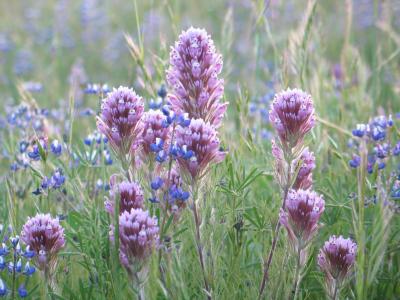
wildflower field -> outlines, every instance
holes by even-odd
[[[158,0],[19,0],[0,3],[0,299],[332,299],[400,299],[400,1],[396,0],[218,0],[212,1]]]

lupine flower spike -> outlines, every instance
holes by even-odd
[[[172,48],[170,54],[170,67],[167,72],[167,80],[173,91],[167,96],[176,114],[188,113],[189,118],[199,119],[200,118],[214,126],[219,126],[227,107],[227,103],[220,103],[224,92],[224,84],[223,80],[218,78],[223,66],[222,56],[216,52],[213,41],[205,30],[191,27],[180,35],[178,40]]]
[[[338,299],[341,287],[345,279],[350,273],[355,262],[357,250],[357,245],[349,238],[346,239],[341,236],[331,236],[328,241],[325,242],[324,246],[320,249],[318,257],[318,265],[325,274],[325,282],[328,295],[332,300]]]
[[[134,92],[133,90],[126,87],[119,87],[108,94],[106,98],[102,100],[100,116],[97,117],[97,126],[100,131],[105,134],[116,153],[120,155],[127,155],[139,145],[139,137],[142,129],[141,127],[140,120],[143,114],[144,106],[143,99]]]

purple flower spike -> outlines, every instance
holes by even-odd
[[[357,249],[357,245],[349,238],[346,239],[341,236],[337,237],[332,235],[320,250],[318,256],[318,265],[325,274],[327,292],[332,297],[335,292],[335,285],[339,287],[349,273],[355,262]]]
[[[154,248],[158,246],[159,240],[159,228],[157,225],[157,218],[150,216],[148,211],[144,211],[141,209],[132,209],[130,212],[126,211],[122,213],[119,219],[120,258],[121,263],[127,268],[136,267],[142,263],[151,255]],[[114,239],[114,231],[112,228],[110,232],[110,237],[113,242]]]
[[[325,208],[325,203],[323,197],[317,194],[313,191],[303,190],[290,190],[286,199],[286,211],[281,210],[280,215],[280,222],[287,230],[290,242],[295,250],[304,249],[314,236],[318,228],[318,222]]]
[[[311,96],[299,89],[287,89],[287,90],[275,95],[274,99],[271,105],[269,116],[271,122],[278,134],[282,144],[285,149],[289,149],[294,148],[302,142],[305,135],[311,130],[315,123],[314,108]]]
[[[138,183],[125,181],[118,184],[111,184],[110,194],[110,198],[105,201],[105,207],[106,211],[112,215],[114,214],[114,207],[115,199],[120,199],[119,210],[120,214],[126,211],[130,211],[133,207],[135,209],[143,207],[144,195],[142,190]]]
[[[315,168],[315,158],[313,152],[310,152],[307,147],[302,153],[299,160],[298,161],[294,163],[294,168],[298,168],[297,164],[301,162],[300,168],[299,168],[296,180],[293,186],[293,189],[301,189],[305,190],[311,188],[313,182],[312,177],[312,172]]]
[[[220,142],[215,129],[209,123],[205,123],[202,119],[192,119],[190,125],[187,127],[183,127],[179,126],[176,131],[176,143],[183,153],[178,159],[178,163],[181,171],[187,171],[193,179],[198,179],[205,175],[211,164],[221,162],[225,156],[225,152],[220,151]]]
[[[165,125],[167,121],[167,117],[160,111],[150,110],[144,114],[142,119],[143,129],[141,141],[143,152],[145,155],[149,155],[152,151],[153,146],[157,144],[158,138],[165,146],[169,135],[170,127],[166,126]]]
[[[21,234],[21,240],[35,252],[35,258],[38,268],[42,270],[54,267],[57,259],[58,252],[64,247],[65,243],[64,228],[59,224],[59,220],[51,218],[50,214],[38,214],[32,218],[28,218],[28,220],[23,227]]]
[[[108,94],[106,98],[102,100],[100,116],[97,117],[97,127],[108,139],[116,152],[122,155],[126,155],[138,143],[138,139],[142,129],[140,125],[140,120],[143,114],[144,108],[143,99],[134,92],[133,90],[126,87],[119,87]]]
[[[173,109],[177,114],[188,113],[190,118],[201,118],[212,125],[216,126],[220,125],[228,104],[220,102],[224,92],[224,81],[218,78],[223,66],[222,56],[217,53],[211,36],[203,29],[199,29],[191,27],[180,35],[178,40],[172,48],[170,54],[170,67],[167,72],[167,81],[173,92],[168,97]]]

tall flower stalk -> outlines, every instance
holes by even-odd
[[[172,90],[168,97],[172,110],[177,114],[186,114],[190,120],[190,124],[186,126],[177,126],[176,131],[176,145],[173,145],[178,153],[177,161],[183,182],[191,188],[192,200],[190,205],[193,215],[195,230],[194,234],[196,242],[197,251],[203,275],[204,285],[208,299],[212,298],[211,286],[207,276],[206,265],[200,228],[201,224],[201,216],[198,195],[204,179],[212,164],[221,162],[226,154],[220,150],[220,143],[216,129],[220,126],[228,104],[221,102],[224,91],[224,81],[217,76],[221,73],[223,64],[222,57],[216,50],[210,35],[205,30],[192,27],[182,32],[175,44],[171,49],[170,56],[170,66],[167,72],[167,81]]]
[[[282,192],[282,198],[281,211],[285,211],[286,207],[286,201],[289,191],[295,183],[296,188],[305,185],[309,188],[309,170],[313,168],[313,159],[310,158],[304,147],[304,139],[307,133],[313,128],[315,121],[313,102],[310,95],[298,89],[288,90],[276,94],[270,108],[269,118],[277,134],[278,140],[272,142],[272,153],[275,159],[275,172],[277,180]],[[269,278],[269,272],[279,235],[281,223],[277,222],[274,231],[274,235],[270,251],[264,263],[264,267],[263,274],[259,290],[259,300],[262,296]],[[303,165],[299,166],[300,161]]]

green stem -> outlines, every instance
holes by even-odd
[[[274,237],[270,251],[266,262],[264,266],[263,278],[259,290],[259,294],[258,299],[262,298],[265,288],[269,278],[269,272],[270,266],[272,262],[273,255],[275,251],[279,235],[281,225],[278,219],[274,232]],[[283,193],[283,197],[282,202],[281,209],[284,210],[286,206],[286,200],[289,190],[291,186],[291,166],[293,159],[292,153],[290,153],[287,158],[287,176]]]
[[[203,247],[201,239],[200,226],[200,221],[196,203],[198,196],[198,187],[197,183],[193,180],[192,185],[194,191],[192,195],[193,195],[193,203],[192,210],[194,219],[195,227],[195,237],[198,255],[203,276],[204,283],[204,287],[207,293],[207,299],[211,300],[212,299],[210,291],[209,283],[207,277],[205,266],[205,262],[203,254]]]
[[[297,260],[295,272],[294,282],[292,292],[293,296],[293,300],[297,299],[299,285],[301,280],[300,272],[301,268],[300,259],[301,261],[301,251],[300,242],[299,245],[297,253]]]

